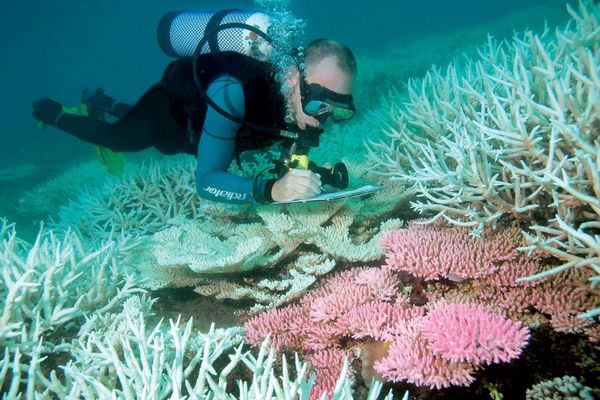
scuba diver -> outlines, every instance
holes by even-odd
[[[340,42],[318,38],[306,47],[296,65],[286,76],[286,82],[278,82],[274,64],[234,51],[215,51],[202,53],[198,50],[206,44],[201,40],[192,56],[179,58],[168,65],[159,83],[154,85],[133,105],[122,103],[105,94],[102,90],[84,90],[81,100],[88,110],[88,115],[79,115],[65,111],[60,103],[50,98],[42,98],[33,104],[34,119],[64,131],[81,140],[120,152],[134,152],[154,147],[163,154],[187,153],[197,156],[196,185],[198,194],[205,199],[236,204],[282,202],[310,198],[319,194],[325,184],[341,187],[347,186],[347,172],[340,162],[334,168],[318,167],[304,157],[308,149],[318,144],[326,119],[339,120],[349,119],[355,111],[351,93],[356,70],[356,62],[351,50]],[[278,179],[247,178],[227,172],[230,163],[246,150],[265,149],[278,142],[283,142]],[[105,115],[117,118],[116,122],[106,122]],[[282,84],[288,85],[288,90],[282,90]]]

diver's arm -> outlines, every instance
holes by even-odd
[[[196,172],[196,184],[199,195],[204,198],[211,200],[235,204],[241,204],[255,202],[263,203],[272,201],[271,190],[275,180],[253,179],[246,178],[226,172],[234,156],[237,132],[240,125],[220,114],[209,106],[206,115],[197,151],[198,160]],[[221,76],[212,81],[208,87],[207,94],[217,105],[226,111],[240,118],[244,118],[244,93],[240,81],[230,76]]]

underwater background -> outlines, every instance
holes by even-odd
[[[83,87],[103,87],[111,96],[126,102],[133,102],[152,84],[158,80],[170,59],[162,53],[156,41],[156,27],[161,15],[170,10],[197,8],[253,8],[252,1],[129,1],[84,2],[59,0],[51,2],[29,1],[2,3],[0,17],[0,82],[4,95],[0,101],[2,119],[0,165],[2,190],[0,194],[0,214],[15,219],[14,213],[20,194],[41,181],[55,176],[73,164],[95,157],[91,147],[53,129],[40,131],[31,117],[31,103],[41,97],[52,97],[68,105],[76,104]],[[566,19],[565,2],[556,0],[493,1],[481,2],[475,0],[412,2],[375,1],[364,3],[337,0],[327,1],[306,0],[291,2],[290,9],[307,22],[306,35],[308,40],[322,36],[334,38],[350,45],[358,55],[381,56],[391,48],[405,46],[419,40],[439,37],[480,26],[481,36],[467,38],[476,46],[486,42],[486,24],[501,38],[512,34],[513,29],[541,27],[545,19],[554,23]],[[418,54],[420,66],[438,60],[439,48],[431,51],[424,47]],[[537,7],[533,13],[524,18],[502,22],[507,17],[532,7]],[[386,93],[376,93],[374,99]]]
[[[312,400],[335,388],[334,399],[397,398],[435,399],[592,398],[599,395],[600,315],[600,105],[600,9],[597,1],[523,0],[398,2],[392,1],[291,0],[287,8],[306,23],[306,41],[325,36],[350,45],[358,61],[358,76],[353,93],[358,112],[351,122],[332,126],[310,157],[319,163],[343,160],[349,167],[352,187],[372,183],[385,188],[371,197],[307,205],[238,207],[201,200],[195,191],[193,156],[166,157],[153,150],[127,154],[125,175],[114,178],[101,166],[94,147],[50,126],[40,130],[31,115],[31,102],[47,96],[74,107],[84,87],[100,87],[113,97],[131,104],[160,78],[171,58],[163,54],[156,41],[156,24],[166,11],[189,9],[257,8],[255,3],[274,1],[56,1],[4,2],[0,7],[0,116],[0,398],[102,398],[116,393],[117,398],[201,398],[209,392],[256,399],[268,392],[279,399],[278,385]],[[271,165],[270,154],[244,156],[242,170],[232,163],[230,171],[251,176]],[[294,352],[318,374],[312,382]],[[277,353],[269,354],[264,339],[268,334]]]

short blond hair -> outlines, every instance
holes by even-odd
[[[332,56],[336,58],[337,64],[341,70],[350,75],[355,75],[357,71],[356,61],[353,53],[349,47],[339,42],[333,40],[322,38],[314,40],[306,47],[304,60],[305,68],[309,69],[325,58]]]

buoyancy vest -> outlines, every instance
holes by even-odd
[[[228,75],[240,80],[243,89],[245,112],[243,119],[254,124],[279,129],[286,129],[285,117],[286,113],[286,103],[281,91],[281,86],[275,78],[275,70],[273,65],[236,52],[227,51],[200,55],[197,61],[198,74],[202,87],[208,87],[211,81],[220,76]],[[202,97],[194,80],[192,57],[182,57],[170,63],[166,69],[161,80],[161,85],[169,97],[172,116],[180,127],[185,143],[183,152],[196,155],[201,132],[208,106]],[[243,125],[239,128],[236,143],[236,154],[246,150],[265,148],[280,140],[280,137],[272,133],[251,129]]]

